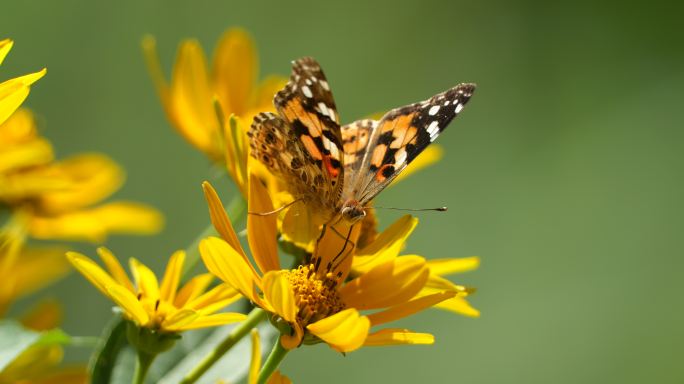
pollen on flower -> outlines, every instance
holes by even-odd
[[[336,313],[344,309],[344,304],[337,293],[336,284],[331,275],[330,278],[321,279],[317,275],[313,264],[300,266],[298,268],[289,272],[288,279],[294,290],[296,303],[299,309],[298,320],[301,324],[305,324],[312,323]]]

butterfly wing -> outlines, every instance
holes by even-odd
[[[292,74],[288,83],[274,98],[274,103],[280,116],[269,114],[261,114],[256,117],[250,131],[250,140],[253,156],[263,162],[272,171],[282,177],[296,197],[312,202],[317,199],[323,207],[334,209],[338,202],[343,180],[341,135],[335,103],[326,78],[317,62],[311,58],[303,58],[293,62]]]
[[[364,206],[381,191],[437,137],[460,112],[472,95],[475,88],[475,84],[460,84],[425,101],[398,108],[386,113],[374,128],[357,175],[354,176],[353,186],[345,187],[345,198],[354,198]]]

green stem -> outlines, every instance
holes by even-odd
[[[266,316],[267,312],[259,308],[254,308],[249,314],[246,320],[238,326],[211,352],[181,381],[181,384],[190,384],[195,382],[209,369],[226,353],[239,341],[263,320]]]
[[[290,351],[283,347],[279,339],[276,339],[274,346],[263,367],[260,372],[257,380],[257,384],[265,384],[272,374],[276,371],[286,355]]]
[[[135,367],[135,371],[134,375],[133,384],[144,384],[146,377],[150,367],[156,356],[139,350],[137,357],[137,362]]]

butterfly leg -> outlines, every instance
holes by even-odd
[[[346,236],[344,236],[331,225],[333,232],[345,240],[343,247],[337,255],[332,259],[331,264],[334,264],[340,256],[344,253],[346,248],[348,244],[352,245],[348,253],[352,252],[356,246],[354,242],[350,240],[351,235],[355,224],[352,224],[350,227],[348,232]],[[348,256],[346,254],[331,270],[335,270],[344,259]]]
[[[325,234],[327,230],[328,224],[323,224],[322,228],[321,233],[316,241],[316,247],[317,249],[319,245]],[[312,258],[311,262],[314,266],[314,268],[317,272],[320,266],[321,260],[320,256],[317,255]]]
[[[278,213],[287,208],[291,206],[297,202],[301,201],[301,199],[297,199],[269,212],[254,212],[250,211],[247,213],[251,215],[262,216],[267,216]]]

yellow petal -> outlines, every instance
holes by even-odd
[[[70,211],[88,206],[103,200],[120,188],[124,180],[124,171],[119,165],[107,156],[93,153],[74,156],[60,162],[56,166],[58,170],[68,177],[72,184],[68,189],[46,193],[40,199],[41,207],[45,212],[56,213]]]
[[[276,214],[264,215],[258,215],[254,213],[267,213],[273,211],[273,205],[266,189],[255,176],[251,176],[249,184],[248,210],[249,214],[247,220],[248,241],[253,257],[262,273],[280,269],[277,248],[277,219]]]
[[[172,331],[176,331],[181,329],[191,324],[201,316],[195,311],[188,309],[183,309],[176,312],[172,315],[164,320],[161,325],[162,329]]]
[[[46,74],[47,70],[48,69],[44,68],[43,69],[37,72],[32,73],[8,80],[5,82],[14,82],[21,83],[27,86],[29,86],[33,84],[40,79]]]
[[[21,83],[10,83],[6,81],[6,82],[0,84],[0,124],[4,123],[16,110],[28,96],[30,89],[28,86]]]
[[[138,290],[144,297],[154,301],[158,300],[160,297],[160,293],[158,281],[153,271],[143,264],[134,258],[130,258],[129,262],[133,277]]]
[[[424,286],[429,276],[429,272],[425,259],[417,256],[406,256],[391,260],[379,265],[343,286],[339,292],[342,299],[348,306],[360,309],[368,309],[388,307],[402,303],[414,297]]]
[[[298,309],[295,302],[294,291],[288,279],[288,271],[270,271],[264,275],[262,280],[264,296],[266,300],[271,304],[275,312],[288,322],[291,323],[295,321]]]
[[[38,166],[31,169],[4,175],[2,183],[0,183],[0,195],[5,201],[20,200],[30,200],[37,201],[39,196],[47,192],[62,190],[71,186],[71,180],[52,166]]]
[[[246,113],[247,116],[254,115],[259,112],[270,111],[274,111],[273,98],[276,93],[284,88],[287,83],[288,79],[281,76],[268,76],[260,82],[257,88],[253,111]]]
[[[0,151],[0,174],[25,168],[43,165],[53,160],[53,151],[50,142],[41,138],[37,138],[28,142],[10,147],[5,150]],[[6,123],[12,120],[11,117]],[[17,113],[11,116],[14,117]]]
[[[206,316],[201,316],[197,318],[190,323],[177,328],[179,331],[183,331],[204,328],[220,326],[237,322],[243,321],[246,319],[246,315],[239,313],[220,313]]]
[[[27,143],[38,138],[35,120],[32,112],[26,108],[20,108],[6,121],[0,125],[0,149],[14,145]]]
[[[244,251],[232,226],[231,222],[219,197],[212,185],[206,180],[202,185],[209,208],[210,217],[212,224],[223,239],[239,253],[243,256],[246,262],[249,262]]]
[[[363,346],[378,346],[416,344],[430,345],[434,343],[434,336],[426,333],[415,333],[405,329],[385,329],[369,334]]]
[[[101,259],[104,263],[112,277],[120,284],[132,292],[136,292],[136,291],[131,281],[118,260],[111,252],[110,250],[104,247],[100,247],[96,250]]]
[[[252,345],[251,352],[251,359],[249,368],[248,379],[248,384],[257,384],[258,375],[261,367],[261,353],[260,340],[258,330],[255,328],[251,330],[251,341]]]
[[[336,314],[309,325],[306,328],[313,334],[330,345],[334,349],[340,352],[350,352],[362,346],[368,334],[370,327],[370,322],[366,316],[361,316],[357,310],[352,308],[341,311]]]
[[[200,241],[200,254],[205,265],[210,272],[228,284],[236,289],[244,296],[253,301],[258,302],[259,299],[254,290],[254,285],[258,278],[240,254],[236,251],[223,240],[216,237],[210,237]]]
[[[207,273],[196,276],[191,279],[179,290],[173,303],[175,307],[180,308],[184,306],[189,302],[202,294],[210,284],[214,278],[212,274]]]
[[[457,296],[452,298],[445,301],[441,302],[434,307],[470,317],[477,318],[480,316],[480,311],[472,307],[467,300],[461,297]]]
[[[367,315],[373,326],[397,320],[411,315],[431,307],[450,298],[454,297],[457,294],[453,292],[441,292],[425,296],[393,306],[388,309],[369,315]]]
[[[105,295],[109,297],[109,292],[108,287],[114,286],[118,286],[119,284],[95,263],[84,255],[74,252],[67,252],[67,258],[76,269],[99,290]]]
[[[227,284],[220,284],[209,291],[188,302],[185,306],[198,312],[203,315],[207,315],[213,313],[222,309],[238,300],[242,297],[237,290]]]
[[[462,296],[466,296],[474,292],[474,289],[455,284],[447,279],[437,275],[431,274],[426,284],[425,283],[425,288],[429,288],[437,290],[441,290],[450,291],[460,294]]]
[[[396,258],[404,246],[406,240],[410,235],[418,223],[418,219],[407,214],[398,220],[385,230],[368,246],[358,251],[353,261],[352,267],[355,272],[362,272],[367,271],[377,265]]]
[[[52,216],[33,216],[29,224],[29,231],[34,238],[45,239],[85,240],[95,242],[103,242],[110,233],[133,234],[153,234],[159,231],[163,225],[163,218],[157,210],[146,205],[132,202],[111,202],[92,209],[83,210]]]
[[[57,247],[52,248],[25,248],[21,250],[19,258],[10,269],[11,277],[15,282],[13,289],[15,297],[18,298],[31,294],[51,284],[65,276],[70,270],[69,264],[67,260],[64,256],[65,250]]]
[[[209,83],[205,56],[198,42],[194,40],[188,40],[181,43],[173,72],[170,93],[170,102],[173,113],[170,117],[175,126],[188,142],[207,154],[213,159],[221,158],[221,149],[218,145],[220,132],[219,125],[214,108],[214,93]]]
[[[240,115],[245,113],[252,99],[253,88],[256,80],[258,69],[258,59],[253,41],[246,31],[238,28],[234,28],[225,32],[218,44],[214,53],[213,73],[215,89],[224,110],[224,115],[228,116],[232,113]]]
[[[156,41],[154,37],[150,35],[145,35],[141,43],[143,54],[148,70],[163,105],[168,114],[171,115],[168,110],[170,106],[169,103],[169,89],[168,84],[163,73],[157,52],[156,45]]]
[[[248,171],[247,166],[249,162],[249,140],[247,134],[247,130],[251,121],[250,118],[246,124],[242,119],[235,115],[229,115],[228,124],[224,124],[224,131],[225,163],[229,174],[239,189],[243,196],[247,196]]]
[[[320,228],[323,223],[322,220],[317,220],[317,215],[312,215],[309,207],[304,202],[296,202],[288,208],[282,220],[281,229],[283,240],[293,243],[296,246],[309,252],[313,252],[316,240],[320,234]]]
[[[21,318],[21,323],[26,327],[33,330],[42,331],[50,330],[56,328],[61,322],[63,315],[62,306],[54,300],[45,300],[41,302],[28,313]]]
[[[10,39],[2,39],[4,40],[0,40],[0,64],[2,64],[5,58],[12,48],[14,42]]]
[[[186,257],[185,251],[179,250],[172,255],[167,265],[164,276],[163,276],[160,288],[160,296],[161,300],[169,302],[174,302],[177,289],[178,289],[183,266]]]
[[[449,258],[428,260],[428,266],[430,269],[431,274],[441,275],[440,276],[470,271],[478,268],[480,263],[479,257],[469,257],[465,258]]]
[[[442,147],[437,144],[432,144],[425,148],[425,150],[406,167],[393,181],[390,185],[393,185],[418,171],[431,165],[440,160],[443,156],[444,151]]]
[[[126,315],[139,325],[144,326],[148,324],[149,320],[149,316],[140,302],[132,292],[119,285],[109,285],[107,288],[107,295],[121,308],[125,311]]]
[[[292,328],[292,334],[282,333],[279,341],[285,349],[290,350],[297,348],[301,345],[304,335],[304,331],[299,323],[291,323],[290,325]]]

